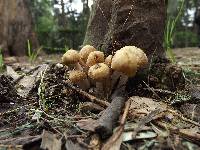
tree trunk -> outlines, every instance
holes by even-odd
[[[197,33],[199,41],[200,39],[200,3],[198,0],[196,4],[195,3],[196,7],[195,13],[194,26],[195,30]],[[199,42],[199,46],[200,48],[200,44]]]
[[[83,45],[89,44],[95,46],[96,48],[100,48],[103,45],[105,36],[108,32],[109,28],[109,24],[111,17],[112,0],[98,0],[93,2],[95,3],[92,5],[92,9],[89,20],[87,29],[86,34]]]
[[[159,57],[164,57],[163,41],[166,15],[166,0],[125,0],[121,1],[117,0],[99,0],[94,3],[91,14],[85,39],[84,44],[90,44],[96,47],[96,48],[100,48],[109,54],[113,51],[115,51],[126,45],[133,45],[145,50],[149,58],[154,54]]]
[[[176,90],[183,87],[184,83],[184,79],[182,73],[182,71],[179,67],[171,65],[165,56],[165,52],[163,47],[165,24],[166,15],[167,11],[167,0],[97,0],[93,5],[91,14],[85,38],[83,45],[90,44],[97,48],[102,50],[107,53],[107,55],[127,45],[133,45],[138,47],[144,50],[147,55],[149,59],[149,66],[152,68],[148,68],[141,70],[139,70],[136,77],[128,81],[128,85],[129,91],[133,91],[133,86],[140,85],[144,80],[150,87],[154,87],[160,89],[165,89]]]
[[[32,47],[32,48],[36,48],[38,45],[37,38],[35,32],[33,31],[33,27],[31,14],[29,11],[28,5],[26,0],[0,0],[0,47],[3,51],[3,54],[6,55],[22,56],[26,54],[27,44],[27,40],[30,40]]]

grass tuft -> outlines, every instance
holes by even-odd
[[[0,49],[0,72],[2,72],[4,68],[4,63],[3,58],[2,49]]]
[[[164,45],[166,52],[166,54],[172,63],[176,63],[175,55],[174,54],[172,49],[173,43],[173,38],[177,22],[181,16],[182,12],[183,12],[185,0],[181,0],[180,8],[178,9],[178,13],[176,17],[173,20],[172,16],[168,16],[167,22],[164,35]]]
[[[27,40],[27,44],[28,52],[29,61],[32,63],[35,61],[39,54],[42,49],[42,46],[40,47],[36,50],[35,51],[31,49],[31,45],[29,40]]]

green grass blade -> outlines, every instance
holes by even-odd
[[[28,53],[28,55],[29,59],[31,56],[31,47],[30,42],[31,41],[27,40]]]

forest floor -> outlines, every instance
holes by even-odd
[[[30,64],[27,57],[19,58],[6,58],[5,63],[11,67],[7,67],[6,75],[1,75],[0,80],[0,116],[1,120],[0,125],[0,149],[28,149],[49,148],[53,150],[62,149],[100,149],[100,147],[105,150],[112,149],[121,147],[122,150],[137,149],[186,149],[190,150],[200,149],[200,77],[200,48],[183,48],[174,50],[178,66],[183,67],[183,75],[186,80],[186,84],[185,88],[174,92],[167,89],[160,89],[153,88],[146,84],[146,88],[143,87],[139,90],[135,90],[145,94],[137,94],[137,92],[129,97],[122,112],[117,122],[117,126],[109,138],[103,133],[104,131],[97,132],[96,128],[98,120],[110,103],[96,97],[89,93],[82,91],[66,82],[66,71],[68,68],[56,64],[60,62],[62,54],[52,55],[40,55],[33,64]]]

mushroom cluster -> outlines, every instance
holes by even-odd
[[[134,77],[138,69],[143,67],[148,64],[148,59],[145,53],[141,49],[134,46],[126,46],[117,51],[116,51],[114,55],[110,55],[105,58],[104,53],[96,50],[93,46],[85,45],[79,52],[75,50],[69,50],[63,55],[62,60],[62,64],[69,66],[70,70],[68,73],[68,78],[71,82],[79,87],[84,90],[90,90],[95,84],[95,93],[102,95],[100,96],[105,96],[105,94],[112,90],[112,83],[114,79],[114,76],[118,75],[118,77],[124,84],[129,77]]]

